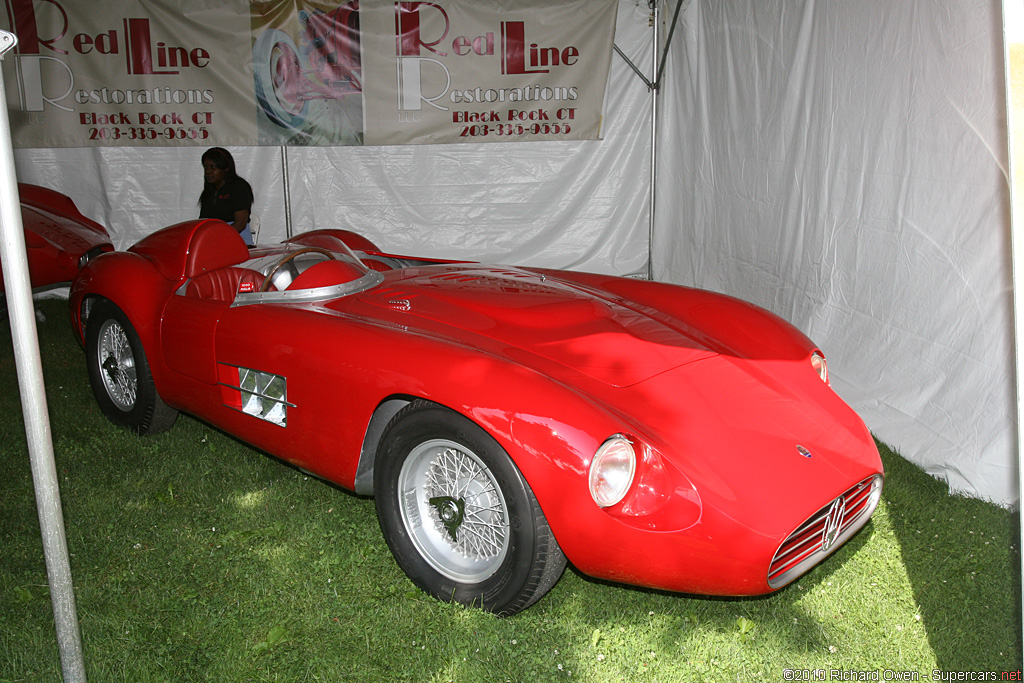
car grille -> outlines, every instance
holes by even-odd
[[[773,588],[781,588],[803,574],[834,551],[866,524],[880,499],[883,481],[881,475],[874,475],[863,480],[823,507],[787,537],[775,554],[768,571],[768,585]]]

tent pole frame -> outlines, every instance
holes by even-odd
[[[0,110],[0,261],[3,271],[30,462],[63,678],[65,683],[84,683],[86,678],[80,630],[78,621],[49,420],[24,236],[8,111],[4,105]],[[17,39],[13,33],[0,30],[0,59],[17,44]],[[0,76],[0,102],[7,102],[4,80]]]
[[[655,232],[657,178],[658,118],[660,69],[658,63],[659,32],[660,24],[659,8],[660,4],[659,0],[653,0],[651,9],[653,22],[652,69],[652,73],[657,74],[654,83],[650,85],[651,103],[651,121],[650,182],[649,211],[648,242],[647,280],[654,281],[654,265],[653,260]],[[665,57],[662,56],[662,65]]]
[[[651,140],[649,216],[648,235],[648,256],[646,274],[647,280],[654,280],[654,265],[653,261],[655,230],[657,183],[658,102],[658,92],[660,87],[668,53],[684,0],[677,0],[667,37],[659,59],[660,17],[659,8],[662,0],[649,0],[648,4],[652,14],[653,37],[652,56],[652,71],[655,75],[654,80],[648,79],[644,74],[617,45],[613,45],[614,50],[644,83],[651,93],[651,107],[650,132]]]
[[[289,239],[294,236],[293,230],[291,208],[291,199],[289,179],[289,170],[288,149],[288,145],[281,145],[282,178],[285,219],[285,226],[286,238]]]

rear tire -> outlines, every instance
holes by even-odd
[[[524,478],[502,447],[478,425],[457,413],[425,401],[414,401],[394,417],[384,433],[376,461],[375,490],[377,513],[384,536],[398,564],[418,587],[439,599],[478,606],[501,615],[511,615],[537,602],[558,580],[567,563],[537,501]]]
[[[103,413],[116,425],[128,428],[141,435],[161,432],[171,427],[176,419],[178,411],[166,405],[157,393],[141,341],[127,317],[118,307],[108,300],[100,300],[94,304],[86,325],[85,340],[88,372],[94,395]]]

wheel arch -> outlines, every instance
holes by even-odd
[[[87,265],[72,284],[69,300],[69,306],[74,332],[82,343],[88,314],[97,299],[105,299],[122,310],[132,323],[149,354],[158,340],[159,320],[163,305],[176,284],[167,280],[147,258],[128,252],[115,252],[98,257]]]
[[[624,427],[624,422],[567,388],[556,383],[544,382],[543,386],[534,385],[532,394],[538,403],[532,409],[509,410],[499,402],[485,399],[482,391],[469,396],[430,394],[394,393],[381,400],[371,414],[363,434],[352,490],[361,495],[372,495],[377,452],[386,428],[394,416],[413,401],[424,401],[458,414],[477,425],[500,445],[534,491],[543,508],[558,508],[554,503],[564,490],[565,477],[578,478],[578,473],[583,471],[602,441]],[[574,420],[552,417],[559,414],[559,407],[579,419]],[[576,484],[585,487],[585,477]]]
[[[414,401],[423,401],[440,407],[462,416],[476,424],[501,444],[503,440],[497,439],[490,429],[475,419],[472,414],[430,398],[402,394],[389,396],[378,404],[371,415],[362,439],[353,487],[354,492],[360,495],[372,496],[374,489],[374,471],[378,449],[388,425],[397,413]],[[520,466],[516,459],[511,458],[518,468]]]
[[[381,402],[376,408],[371,416],[362,441],[353,489],[358,495],[373,495],[374,467],[378,448],[387,425],[396,414],[416,399],[408,396],[392,396]]]

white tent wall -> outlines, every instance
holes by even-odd
[[[787,318],[819,343],[829,358],[834,387],[856,408],[879,438],[959,491],[1009,505],[1018,501],[1012,332],[1012,297],[1002,21],[999,0],[928,3],[865,0],[861,2],[730,0],[687,0],[669,56],[659,116],[675,123],[661,127],[653,270],[657,279],[708,288],[751,300]]]
[[[718,290],[754,301],[789,319],[819,342],[829,357],[834,384],[880,438],[958,490],[1006,504],[1017,502],[1006,145],[1001,18],[999,1],[926,3],[730,0],[685,0],[663,80],[654,261],[656,279]],[[391,251],[630,274],[647,271],[651,94],[617,55],[612,62],[603,142],[316,148],[287,149],[293,232],[332,227],[355,229]],[[201,147],[153,148],[18,149],[18,178],[68,193],[86,214],[108,226],[120,250],[161,227],[198,215]],[[265,242],[286,236],[282,149],[233,147],[240,173],[253,183]],[[645,2],[620,0],[616,44],[650,75],[651,37]]]
[[[325,228],[351,228],[392,252],[580,269],[619,274],[646,273],[648,257],[651,98],[646,87],[619,56],[613,55],[608,90],[603,141],[440,145],[389,147],[292,147],[286,150],[293,233]],[[162,227],[198,216],[197,198],[202,188],[201,147],[153,148],[22,149],[15,153],[19,180],[44,185],[69,194],[86,215],[107,225],[119,250]],[[285,238],[283,160],[280,148],[231,148],[240,174],[252,183],[256,199],[253,210],[261,222],[261,242]],[[620,0],[615,43],[638,65],[649,67],[653,39],[645,3]]]

